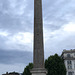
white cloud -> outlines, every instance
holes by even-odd
[[[60,29],[53,31],[52,31],[45,29],[46,30],[45,37],[45,51],[47,55],[45,56],[47,57],[51,54],[52,54],[56,53],[61,54],[62,50],[65,49],[72,49],[73,48],[74,50],[75,46],[74,47],[75,41],[74,43],[75,37],[74,39],[75,35],[75,26],[74,22],[70,22],[67,24],[63,25]],[[48,56],[48,54],[49,54],[49,55]]]
[[[70,22],[64,26],[64,31],[71,32],[69,33],[74,32],[75,32],[75,23],[71,22]]]
[[[9,42],[12,43],[16,43],[25,44],[32,43],[33,34],[29,32],[20,32],[14,35],[9,37]]]
[[[0,36],[4,36],[6,37],[10,34],[6,31],[0,30]]]
[[[33,33],[27,32],[20,32],[11,36],[9,36],[7,41],[5,41],[5,43],[7,47],[7,49],[12,50],[14,49],[19,50],[26,50],[27,52],[27,50],[31,51],[33,50],[29,48],[32,48],[33,37]],[[27,49],[28,48],[30,49]]]

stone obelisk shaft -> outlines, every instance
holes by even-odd
[[[44,51],[43,38],[43,28],[42,15],[42,0],[34,0],[34,53],[33,58],[34,56],[33,61],[33,69],[31,71],[32,75],[46,75],[47,72],[45,68],[44,67]]]
[[[44,53],[43,40],[43,28],[42,15],[42,0],[34,0],[34,54],[33,58],[34,56],[33,60],[34,68],[44,68]]]

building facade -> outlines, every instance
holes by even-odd
[[[64,59],[65,66],[67,71],[67,74],[65,75],[75,75],[75,49],[70,49],[72,50],[63,50],[62,55],[63,60]]]

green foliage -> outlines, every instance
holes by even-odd
[[[48,71],[48,74],[46,75],[66,75],[66,70],[63,59],[59,56],[56,54],[54,56],[50,56],[49,58],[45,60],[45,67]]]
[[[30,70],[31,69],[33,68],[33,64],[31,63],[30,62],[28,66],[26,66],[26,68],[24,70],[23,75],[31,75]]]
[[[45,68],[46,68],[48,72],[47,75],[66,75],[66,70],[63,59],[59,56],[56,54],[55,55],[48,57],[49,58],[45,60]],[[30,62],[28,66],[26,66],[26,68],[24,70],[23,75],[31,75],[30,70],[31,69],[33,68],[33,64],[31,63]]]

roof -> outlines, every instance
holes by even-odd
[[[1,74],[4,75],[19,75],[19,73],[15,72],[9,72],[11,73],[6,72],[6,74]]]
[[[65,50],[67,49],[63,50],[62,54],[67,53],[75,53],[75,49],[67,50]]]

